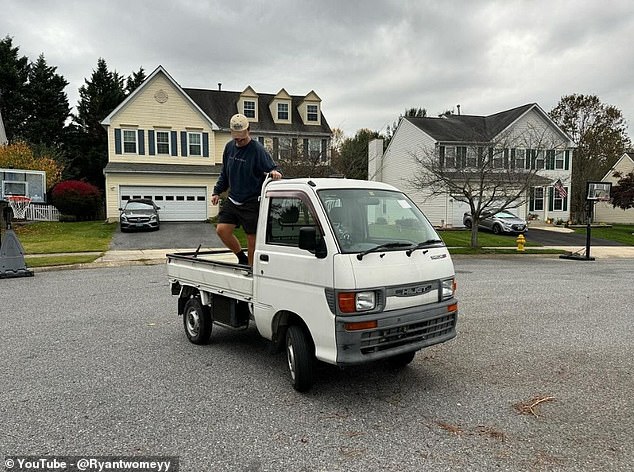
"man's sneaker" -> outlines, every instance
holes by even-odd
[[[236,253],[236,255],[238,259],[238,263],[244,265],[248,265],[248,258],[244,251],[239,251],[241,252]]]

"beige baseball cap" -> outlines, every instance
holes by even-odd
[[[230,124],[231,134],[233,138],[237,137],[239,138],[246,137],[249,127],[249,122],[247,118],[242,114],[236,114],[231,117]]]

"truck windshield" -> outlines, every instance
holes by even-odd
[[[318,191],[319,197],[327,213],[331,228],[343,253],[357,253],[369,250],[379,245],[387,245],[385,250],[405,250],[412,246],[431,241],[440,241],[440,238],[423,213],[406,195],[398,191],[367,189],[334,189]]]

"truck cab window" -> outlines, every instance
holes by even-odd
[[[310,226],[319,228],[315,218],[310,209],[299,197],[271,197],[267,218],[266,244],[271,244],[296,247],[299,247],[299,236],[300,228]]]

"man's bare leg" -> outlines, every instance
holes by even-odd
[[[236,254],[240,262],[243,263],[241,259],[240,253],[244,254],[240,243],[234,233],[236,225],[225,223],[219,223],[216,227],[216,232],[219,237],[226,247]]]

